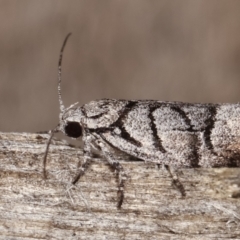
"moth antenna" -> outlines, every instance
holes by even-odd
[[[62,58],[64,49],[68,39],[70,37],[71,33],[69,33],[65,38],[63,44],[61,48],[60,53],[58,64],[58,93],[60,108],[60,120],[61,122],[61,118],[63,111],[64,113],[65,108],[63,104],[61,93],[61,81],[62,63]],[[47,156],[52,139],[55,133],[59,131],[59,126],[57,126],[57,127],[49,132],[50,136],[49,137],[44,155],[43,164],[43,172],[44,178],[47,178],[46,168],[47,162]]]
[[[58,93],[60,108],[60,117],[61,119],[61,114],[63,113],[65,108],[62,100],[61,91],[61,84],[62,62],[62,58],[64,49],[68,39],[70,37],[71,33],[69,33],[65,38],[65,39],[62,46],[60,53],[58,65]]]
[[[58,132],[58,127],[56,128],[53,130],[52,130],[49,132],[50,136],[47,143],[46,149],[44,154],[43,165],[43,173],[45,180],[47,177],[46,169],[47,161],[47,156],[49,149],[49,147],[51,143],[52,139],[54,135],[54,133]]]

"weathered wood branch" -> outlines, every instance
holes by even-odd
[[[1,191],[0,200],[0,239],[221,239],[240,239],[240,201],[238,192],[240,183],[240,169],[236,168],[206,169],[180,169],[179,176],[186,189],[187,196],[183,199],[180,193],[172,185],[167,170],[157,168],[153,165],[138,161],[123,161],[122,164],[128,177],[125,189],[125,198],[121,210],[116,209],[117,187],[115,175],[102,159],[95,159],[89,169],[76,186],[72,186],[71,181],[76,172],[78,163],[82,156],[81,150],[69,145],[64,141],[54,140],[50,148],[48,168],[48,179],[44,181],[42,172],[43,168],[43,156],[48,135],[46,134],[10,133],[0,133],[0,158],[1,176],[0,187]]]

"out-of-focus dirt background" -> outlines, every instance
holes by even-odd
[[[63,62],[63,82],[62,87],[63,99],[66,106],[78,101],[83,104],[91,100],[102,98],[151,99],[174,101],[203,102],[240,102],[240,0],[180,0],[113,0],[94,0],[76,1],[50,0],[46,1],[36,0],[0,0],[0,108],[1,112],[0,123],[0,131],[24,131],[33,132],[52,129],[58,122],[58,116],[59,110],[57,92],[57,66],[60,48],[67,33],[73,32],[65,50]]]

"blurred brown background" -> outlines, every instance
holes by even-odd
[[[63,82],[62,87],[63,99],[66,106],[78,101],[82,104],[100,98],[153,99],[175,101],[202,102],[239,102],[240,95],[240,0],[234,0],[170,0],[88,0],[80,1],[44,0],[0,0],[0,107],[1,111],[0,126],[0,131],[24,131],[33,132],[52,129],[58,122],[58,116],[59,110],[57,92],[57,66],[60,48],[67,33],[73,32],[65,50],[63,62]]]

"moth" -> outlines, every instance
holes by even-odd
[[[185,193],[183,186],[176,176],[171,172],[171,168],[175,169],[179,168],[220,167],[240,167],[240,104],[196,104],[177,102],[171,102],[147,100],[127,100],[105,99],[93,101],[82,106],[77,106],[77,103],[67,108],[64,107],[61,95],[61,74],[62,56],[67,40],[71,34],[68,34],[64,41],[60,54],[58,66],[58,93],[60,108],[59,123],[55,129],[51,130],[44,157],[44,175],[46,178],[46,167],[48,150],[54,133],[61,132],[70,137],[75,139],[82,138],[83,142],[83,161],[78,173],[74,179],[73,184],[77,182],[84,173],[91,159],[93,149],[99,150],[110,165],[117,172],[118,186],[118,200],[117,207],[120,208],[123,202],[124,196],[124,186],[125,176],[123,168],[115,156],[115,151],[120,151],[129,155],[145,161],[165,166],[173,178],[174,182],[184,197]]]

